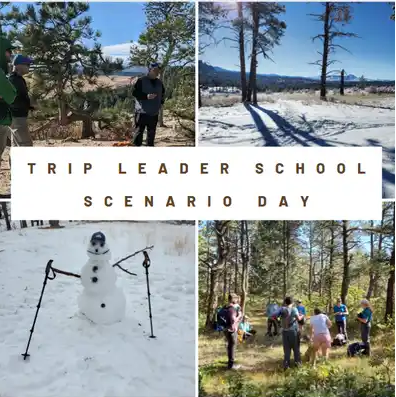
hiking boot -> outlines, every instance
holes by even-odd
[[[242,368],[241,365],[234,365],[229,369],[234,370],[238,370]]]

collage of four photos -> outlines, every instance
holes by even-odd
[[[383,2],[151,2],[0,2],[0,397],[390,397],[395,395],[395,3]],[[382,147],[382,219],[369,221],[333,220],[301,221],[237,220],[157,221],[11,220],[11,147],[129,147],[131,154],[141,147],[261,147],[264,153],[267,147]]]

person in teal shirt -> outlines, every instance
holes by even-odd
[[[243,331],[243,339],[246,339],[256,333],[255,331],[249,322],[249,320],[247,316],[243,316],[243,318],[240,324],[239,325],[239,330]]]
[[[342,299],[338,298],[336,303],[333,308],[335,316],[335,320],[337,328],[339,334],[343,334],[345,336],[346,340],[348,339],[347,335],[346,322],[346,317],[349,313],[346,305],[342,303]]]
[[[370,336],[371,326],[373,315],[373,311],[370,302],[366,299],[361,300],[361,306],[363,310],[358,314],[357,319],[361,324],[361,337],[362,341],[365,346],[365,354],[370,356]]]

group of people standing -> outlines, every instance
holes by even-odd
[[[0,166],[4,151],[12,139],[14,146],[33,146],[33,141],[29,132],[28,119],[29,112],[35,109],[30,98],[27,84],[24,77],[28,73],[33,62],[31,58],[18,54],[12,54],[16,47],[12,45],[11,41],[0,35]],[[159,63],[151,63],[148,67],[148,74],[138,78],[134,86],[132,94],[135,99],[135,129],[132,135],[132,142],[134,146],[142,146],[144,132],[147,131],[147,146],[154,146],[156,132],[160,111],[165,101],[165,89],[160,77],[161,69]],[[12,70],[9,74],[9,64],[12,64]]]
[[[271,337],[277,335],[281,329],[284,354],[283,365],[284,369],[289,369],[291,362],[292,351],[295,365],[302,365],[300,348],[304,327],[309,324],[309,331],[305,334],[309,346],[308,351],[311,362],[315,366],[317,357],[320,351],[324,358],[328,359],[330,347],[335,344],[331,337],[330,329],[333,325],[327,314],[323,313],[319,308],[315,308],[312,316],[308,317],[304,306],[300,300],[294,303],[292,297],[285,297],[282,307],[273,302],[266,307],[266,314],[268,322],[267,335]],[[218,331],[223,330],[227,341],[228,369],[240,368],[235,363],[235,355],[239,329],[246,330],[246,323],[251,331],[246,334],[252,336],[252,326],[248,323],[247,318],[242,312],[239,302],[239,296],[230,293],[227,305],[219,309],[216,322]],[[373,315],[373,310],[368,299],[363,299],[360,303],[362,308],[356,319],[360,324],[362,344],[366,355],[370,355],[370,333]],[[337,338],[344,341],[340,345],[348,342],[347,327],[347,317],[349,313],[347,306],[342,303],[342,299],[338,298],[333,308],[334,322],[337,329],[337,334],[334,340]]]
[[[305,308],[301,301],[297,301],[295,306],[291,297],[285,297],[283,306],[272,314],[270,320],[271,324],[275,324],[279,318],[282,329],[282,337],[284,353],[284,358],[283,365],[285,369],[290,367],[291,351],[293,353],[295,365],[301,365],[301,359],[300,344],[305,323],[309,320],[309,332],[307,336],[310,347],[310,359],[314,366],[320,350],[323,357],[328,360],[329,350],[334,343],[331,338],[330,329],[333,324],[329,317],[318,308],[315,308],[311,317],[307,317]],[[367,298],[360,301],[362,311],[358,314],[356,319],[360,322],[361,336],[364,351],[366,355],[370,355],[370,334],[373,310]],[[333,312],[337,329],[337,334],[335,338],[340,341],[340,345],[348,342],[347,328],[347,317],[349,314],[347,306],[342,303],[342,299],[338,298],[333,308]]]
[[[0,165],[3,153],[9,141],[13,140],[13,144],[17,146],[33,146],[33,142],[28,127],[28,115],[30,111],[35,109],[30,100],[27,84],[23,76],[27,74],[32,63],[31,59],[20,54],[12,55],[15,48],[8,39],[0,36]],[[12,72],[8,75],[9,69],[9,65],[12,60]]]

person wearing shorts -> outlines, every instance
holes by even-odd
[[[312,354],[312,363],[315,367],[317,355],[320,349],[322,353],[322,356],[327,360],[328,358],[329,350],[331,347],[331,337],[329,329],[332,325],[331,321],[329,319],[326,315],[322,313],[320,309],[316,308],[314,310],[314,316],[310,317],[311,335],[311,340],[313,345]]]

